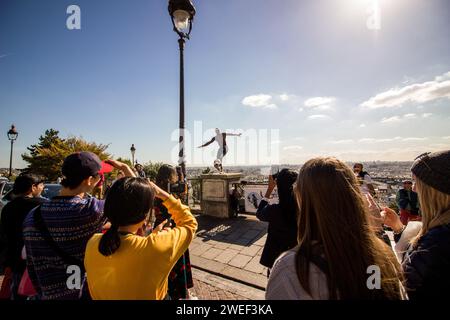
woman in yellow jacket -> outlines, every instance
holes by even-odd
[[[104,235],[96,234],[88,242],[84,261],[87,275],[87,280],[90,296],[95,300],[162,300],[166,298],[168,289],[168,275],[178,260],[187,249],[193,238],[197,228],[197,222],[187,206],[181,204],[181,202],[146,179],[129,177],[117,181],[111,188],[106,199],[104,213],[111,223],[111,227]],[[154,197],[160,198],[170,213],[177,227],[173,229],[156,232],[144,237],[138,234],[152,208]]]

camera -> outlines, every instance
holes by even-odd
[[[171,184],[169,186],[169,193],[174,194],[181,194],[186,192],[187,187],[185,182],[177,182],[179,183]]]

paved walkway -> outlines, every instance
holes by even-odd
[[[200,300],[265,300],[265,291],[251,287],[237,282],[231,281],[215,275],[193,268],[194,287],[189,291]]]
[[[198,269],[208,272],[264,290],[267,285],[267,268],[263,267],[259,262],[262,251],[266,238],[267,224],[256,219],[256,216],[246,215],[241,215],[237,218],[229,219],[222,219],[201,215],[196,216],[199,225],[197,236],[191,244],[190,248],[191,264]]]

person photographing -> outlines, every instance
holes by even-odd
[[[110,229],[104,234],[95,234],[88,242],[84,261],[87,274],[87,282],[90,295],[94,300],[162,300],[167,299],[169,273],[188,247],[194,236],[197,226],[197,221],[191,213],[189,208],[174,197],[147,179],[130,177],[119,180],[112,187],[106,199],[104,212],[111,224]],[[153,206],[155,199],[160,199],[176,223],[176,227],[155,232],[145,237],[138,234]]]

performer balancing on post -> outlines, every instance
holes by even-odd
[[[215,129],[216,135],[215,137],[214,137],[208,142],[199,147],[200,148],[206,147],[207,146],[216,141],[219,145],[219,149],[217,153],[217,159],[215,162],[215,166],[221,173],[223,169],[222,164],[223,157],[227,154],[228,150],[228,147],[226,141],[226,137],[229,136],[240,136],[243,134],[221,133],[221,131],[217,128]]]

